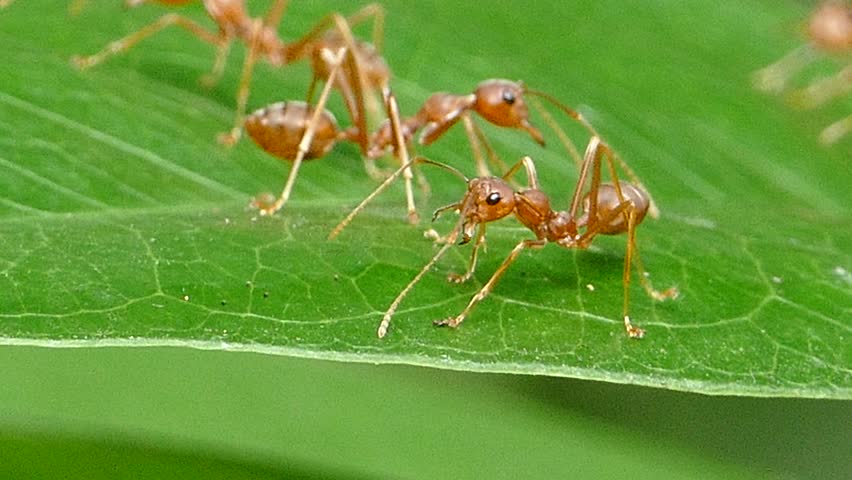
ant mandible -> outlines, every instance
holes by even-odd
[[[461,283],[471,278],[476,267],[478,251],[484,243],[487,224],[512,214],[535,235],[535,239],[526,239],[518,243],[481,289],[475,294],[462,312],[457,316],[435,321],[436,326],[458,327],[470,313],[474,307],[488,295],[508,268],[523,250],[541,248],[550,242],[569,249],[587,249],[597,235],[611,235],[628,234],[623,277],[623,304],[622,319],[629,338],[642,338],[646,331],[633,325],[629,315],[629,289],[631,278],[631,266],[635,261],[640,283],[649,296],[658,301],[677,298],[678,289],[673,287],[661,292],[654,289],[645,275],[635,241],[635,230],[649,211],[650,199],[647,193],[636,185],[618,179],[611,149],[595,135],[590,141],[585,153],[578,181],[568,211],[553,211],[548,196],[540,190],[534,163],[530,157],[525,157],[501,177],[479,177],[468,180],[457,169],[418,156],[413,162],[437,165],[458,175],[467,182],[467,192],[461,201],[438,209],[432,219],[449,210],[461,212],[459,222],[447,237],[445,243],[395,299],[384,315],[377,332],[380,338],[386,335],[391,319],[401,302],[414,286],[437,262],[461,235],[460,245],[473,242],[473,248],[467,270],[464,274],[451,274],[447,279],[454,283]],[[517,191],[507,181],[522,167],[526,170],[529,188]],[[612,183],[601,183],[601,158],[606,155]],[[583,189],[590,174],[589,189]]]
[[[779,60],[755,73],[753,78],[756,88],[770,94],[780,94],[787,90],[787,84],[795,75],[809,64],[825,55],[843,55],[852,50],[852,9],[849,2],[844,0],[829,0],[822,3],[811,16],[807,25],[808,42],[790,52]],[[848,93],[852,87],[852,66],[847,65],[838,74],[815,82],[800,90],[796,90],[789,94],[793,103],[805,108],[817,108],[834,98]],[[852,128],[852,115],[825,127],[819,135],[820,142],[827,145],[835,143],[844,137]]]
[[[282,66],[306,58],[311,60],[313,75],[307,99],[311,99],[316,81],[327,78],[332,66],[325,62],[322,50],[336,50],[345,46],[351,58],[344,66],[346,75],[339,76],[334,86],[341,90],[351,117],[360,130],[358,142],[365,152],[368,146],[364,103],[360,92],[373,91],[386,83],[390,75],[389,68],[378,52],[383,29],[384,11],[379,4],[369,4],[341,22],[338,14],[331,14],[322,19],[300,39],[288,43],[279,38],[277,28],[286,10],[288,0],[275,0],[263,18],[251,18],[246,9],[245,0],[202,0],[206,13],[218,25],[218,31],[213,32],[184,16],[172,13],[164,15],[154,22],[110,44],[98,53],[86,57],[74,56],[71,61],[80,69],[89,68],[116,54],[126,51],[142,40],[170,26],[178,26],[188,31],[202,41],[217,46],[217,52],[212,71],[202,78],[202,84],[211,85],[217,81],[223,72],[228,51],[235,40],[241,41],[248,46],[237,94],[237,104],[233,128],[228,133],[220,135],[219,140],[226,145],[233,145],[239,139],[254,66],[258,56],[275,66]],[[373,18],[373,44],[353,40],[347,27],[363,22]],[[160,3],[172,6],[187,4],[194,0],[155,0]],[[130,7],[144,2],[138,0],[126,0]],[[342,22],[347,25],[346,31],[339,30]],[[326,34],[333,27],[337,28],[338,32]],[[359,82],[357,89],[352,82]]]

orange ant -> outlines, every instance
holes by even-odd
[[[202,78],[202,83],[209,86],[216,82],[223,73],[227,54],[233,41],[240,40],[248,46],[237,94],[237,104],[234,126],[229,133],[220,135],[220,142],[231,146],[239,139],[254,65],[258,56],[275,66],[281,66],[306,58],[311,60],[313,76],[307,95],[310,100],[316,83],[320,79],[327,79],[332,66],[327,63],[322,53],[325,49],[334,50],[345,47],[350,57],[344,66],[346,74],[337,78],[334,86],[341,90],[350,115],[359,130],[359,144],[366,153],[368,142],[363,97],[363,91],[372,91],[386,84],[390,74],[389,69],[378,51],[383,30],[384,10],[377,4],[367,5],[348,18],[335,14],[326,16],[301,38],[289,43],[279,38],[277,28],[286,10],[288,0],[275,0],[263,18],[251,18],[246,9],[245,0],[202,0],[206,12],[218,27],[218,31],[212,32],[187,17],[172,13],[164,15],[154,22],[110,44],[99,52],[87,57],[74,56],[71,61],[80,69],[89,68],[116,54],[126,51],[144,39],[170,26],[178,26],[188,31],[202,41],[217,46],[217,52],[212,71]],[[353,40],[349,27],[373,18],[373,44]],[[183,5],[193,0],[156,0],[166,5]],[[136,5],[144,2],[138,0],[128,0],[128,5]]]
[[[342,48],[334,57],[327,48],[322,52],[327,58],[323,60],[332,67],[316,106],[312,106],[304,102],[294,101],[276,103],[258,110],[248,116],[243,125],[247,133],[257,145],[272,155],[293,163],[282,193],[277,199],[266,193],[252,200],[252,206],[260,210],[261,215],[272,215],[282,208],[289,199],[301,164],[304,160],[319,159],[329,152],[337,141],[357,141],[360,132],[357,127],[341,130],[332,113],[325,109],[330,90],[339,75],[346,49]],[[396,154],[402,164],[409,164],[407,149],[402,137],[397,100],[388,87],[381,90],[396,143]],[[406,168],[403,173],[405,177],[409,219],[414,224],[418,220],[413,198],[410,169]]]
[[[811,16],[807,26],[808,43],[796,48],[774,63],[754,73],[755,87],[768,93],[779,94],[786,90],[788,81],[799,71],[825,54],[834,55],[846,54],[852,50],[852,8],[846,0],[829,0],[822,3]],[[790,94],[791,99],[797,104],[806,108],[814,108],[822,105],[833,98],[846,94],[852,89],[852,66],[847,65],[838,73],[831,77],[820,80]],[[837,142],[852,129],[852,116],[848,116],[824,128],[819,137],[822,143],[828,145]]]
[[[631,264],[635,262],[638,270],[640,283],[650,297],[658,301],[677,298],[678,288],[673,287],[661,292],[654,289],[645,275],[635,241],[635,229],[642,221],[650,209],[650,196],[635,184],[618,180],[612,149],[593,135],[586,150],[577,183],[568,211],[553,211],[548,196],[540,190],[534,163],[530,157],[525,157],[500,177],[487,176],[468,179],[456,169],[418,156],[412,163],[427,163],[446,169],[463,179],[467,184],[467,191],[461,201],[438,209],[433,216],[434,221],[441,213],[451,210],[460,212],[459,222],[447,237],[443,246],[394,300],[384,315],[377,332],[380,338],[386,335],[391,319],[403,299],[420,279],[431,269],[461,235],[460,244],[474,243],[466,273],[449,275],[448,280],[454,283],[465,282],[471,278],[476,267],[478,251],[484,243],[487,224],[513,214],[523,225],[534,233],[536,239],[526,239],[517,244],[483,287],[477,292],[459,315],[433,322],[437,326],[458,327],[470,313],[474,307],[488,295],[508,268],[523,250],[541,248],[550,242],[571,249],[587,249],[597,235],[609,235],[628,234],[623,279],[623,323],[629,338],[643,338],[645,331],[632,324],[629,314],[629,293]],[[522,166],[526,171],[529,187],[522,190],[516,190],[507,182]],[[613,183],[601,183],[601,159],[605,155]],[[591,178],[587,194],[583,190],[591,169]],[[338,232],[346,225],[342,222],[333,232]],[[399,176],[400,168],[393,177]]]

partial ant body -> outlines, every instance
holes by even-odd
[[[280,102],[255,111],[246,118],[243,127],[255,143],[270,154],[284,160],[293,162],[284,189],[278,198],[262,195],[252,201],[252,205],[260,210],[261,215],[272,215],[282,208],[289,198],[301,164],[304,160],[317,159],[326,155],[338,141],[358,142],[363,137],[357,127],[341,129],[332,113],[325,109],[331,87],[339,76],[345,52],[345,47],[334,57],[328,49],[322,51],[328,58],[323,61],[332,66],[326,83],[315,106],[299,101]],[[382,88],[383,98],[396,140],[396,154],[403,165],[409,163],[407,148],[402,138],[397,101],[389,88]],[[410,169],[405,169],[406,197],[408,204],[409,219],[413,224],[418,220],[412,192]]]
[[[485,176],[491,174],[481,154],[479,144],[484,145],[491,161],[503,172],[507,167],[499,160],[480,129],[472,119],[471,113],[496,126],[526,131],[534,141],[543,146],[545,142],[543,134],[530,122],[529,109],[525,95],[539,96],[546,99],[579,123],[594,136],[598,134],[581,114],[567,107],[550,95],[530,89],[522,83],[503,79],[490,79],[480,83],[471,94],[462,95],[440,92],[429,97],[416,114],[402,121],[403,135],[408,143],[418,131],[422,131],[417,141],[422,145],[430,145],[461,120],[463,124],[471,146],[479,176]],[[389,124],[385,123],[371,138],[370,157],[379,157],[393,141]],[[578,164],[581,160],[576,149],[567,137],[538,103],[533,103],[553,129]]]
[[[638,185],[618,180],[611,149],[595,135],[588,144],[570,206],[567,211],[551,210],[549,198],[539,187],[534,162],[526,156],[501,177],[479,177],[469,180],[452,167],[420,157],[411,163],[425,163],[439,166],[455,173],[467,182],[467,191],[462,201],[437,209],[435,217],[448,210],[459,211],[461,218],[440,249],[396,298],[386,312],[378,329],[378,337],[384,337],[392,317],[403,299],[413,287],[436,263],[461,235],[460,245],[474,241],[469,265],[465,274],[451,274],[448,279],[456,284],[471,279],[476,266],[478,251],[484,242],[487,224],[513,214],[536,237],[519,242],[486,283],[472,298],[460,315],[433,322],[439,326],[458,327],[476,305],[488,295],[505,272],[523,250],[540,248],[551,242],[568,249],[586,249],[597,235],[616,235],[626,233],[628,238],[623,276],[624,296],[622,321],[630,338],[641,338],[645,331],[632,324],[629,314],[629,292],[631,265],[635,262],[638,270],[640,282],[647,293],[657,301],[677,297],[679,291],[674,287],[661,292],[654,289],[645,277],[635,242],[635,229],[643,220],[650,208],[650,196]],[[516,191],[507,181],[522,167],[526,170],[530,188]],[[613,183],[601,183],[601,159],[605,155]],[[330,237],[336,237],[351,219],[351,215],[333,230]],[[381,191],[391,181],[401,173],[401,168],[374,193]],[[584,189],[588,179],[589,187]]]
[[[166,14],[154,22],[108,45],[105,49],[91,56],[72,58],[73,63],[81,69],[89,68],[116,54],[126,51],[142,40],[170,26],[178,26],[190,32],[202,41],[217,46],[217,52],[212,71],[202,78],[202,82],[209,85],[217,81],[223,72],[227,54],[232,43],[236,40],[245,43],[248,48],[237,93],[237,104],[234,126],[230,132],[220,136],[220,141],[228,146],[234,144],[239,138],[253,70],[258,56],[275,66],[282,66],[306,58],[311,60],[313,77],[307,98],[310,102],[316,82],[321,79],[327,79],[332,66],[326,62],[323,51],[344,48],[349,52],[349,57],[343,65],[344,75],[339,75],[334,84],[342,93],[350,115],[359,132],[358,143],[365,154],[368,147],[367,131],[363,92],[378,90],[386,85],[391,73],[377,49],[381,40],[384,15],[383,9],[378,4],[370,4],[346,19],[336,13],[323,17],[303,38],[287,43],[278,36],[277,29],[287,7],[288,0],[275,0],[263,18],[251,18],[247,12],[245,0],[202,0],[205,10],[218,27],[216,33],[179,14]],[[354,40],[349,27],[373,18],[373,44]],[[156,0],[164,5],[182,5],[193,0]],[[141,0],[127,0],[128,5],[138,5]]]
[[[757,88],[768,93],[780,94],[786,91],[788,83],[796,74],[808,65],[826,55],[843,56],[852,51],[852,7],[847,0],[829,0],[822,3],[811,16],[807,26],[808,43],[790,52],[779,60],[755,73],[754,82]],[[841,71],[833,76],[814,82],[806,87],[789,93],[790,99],[796,104],[805,108],[816,108],[836,97],[848,94],[852,89],[852,66],[847,64]],[[835,143],[844,137],[852,128],[852,116],[848,116],[824,128],[819,137],[822,143],[828,145]]]

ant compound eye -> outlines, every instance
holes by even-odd
[[[497,192],[491,192],[486,198],[486,203],[491,206],[493,206],[500,202],[501,198],[501,195]]]
[[[502,98],[505,103],[509,105],[513,105],[514,104],[516,100],[516,96],[514,92],[511,90],[507,89],[502,92]]]

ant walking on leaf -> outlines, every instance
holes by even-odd
[[[462,312],[455,316],[433,322],[436,326],[458,327],[480,301],[486,298],[506,271],[524,250],[541,248],[551,242],[568,249],[587,249],[598,235],[628,235],[623,275],[623,300],[622,321],[629,338],[642,338],[646,332],[633,324],[629,314],[629,294],[631,278],[631,266],[635,264],[640,284],[649,296],[658,301],[676,298],[679,292],[675,286],[662,291],[655,290],[646,276],[635,240],[635,229],[642,222],[649,210],[650,202],[648,194],[635,184],[619,180],[611,149],[594,135],[586,149],[579,176],[568,211],[556,211],[551,208],[549,197],[540,189],[534,162],[530,157],[524,157],[501,177],[486,176],[469,179],[450,166],[418,156],[412,163],[426,163],[448,170],[463,179],[467,185],[467,190],[462,200],[438,209],[432,219],[447,211],[459,211],[460,219],[448,236],[445,243],[394,300],[384,315],[377,332],[380,338],[386,335],[391,319],[404,298],[421,279],[456,242],[460,244],[474,243],[467,269],[464,274],[451,274],[447,279],[455,284],[471,279],[476,267],[479,249],[484,245],[487,224],[513,214],[536,237],[519,242],[479,291],[472,298]],[[516,190],[508,182],[522,167],[528,177],[528,188]],[[606,159],[612,181],[608,183],[601,182],[601,158]],[[401,169],[385,182],[390,182],[401,173]],[[342,224],[334,230],[339,233],[346,224]]]
[[[847,63],[841,71],[830,77],[816,81],[801,89],[789,91],[788,95],[792,103],[803,108],[818,108],[833,99],[848,94],[852,89],[852,65],[848,65],[848,55],[852,49],[852,7],[847,0],[829,0],[822,3],[811,16],[807,25],[808,42],[790,52],[774,63],[756,72],[753,78],[756,88],[767,93],[780,94],[788,90],[788,84],[794,76],[810,64],[828,55],[836,57]],[[819,136],[820,141],[827,146],[839,141],[852,130],[852,114],[824,128]]]

